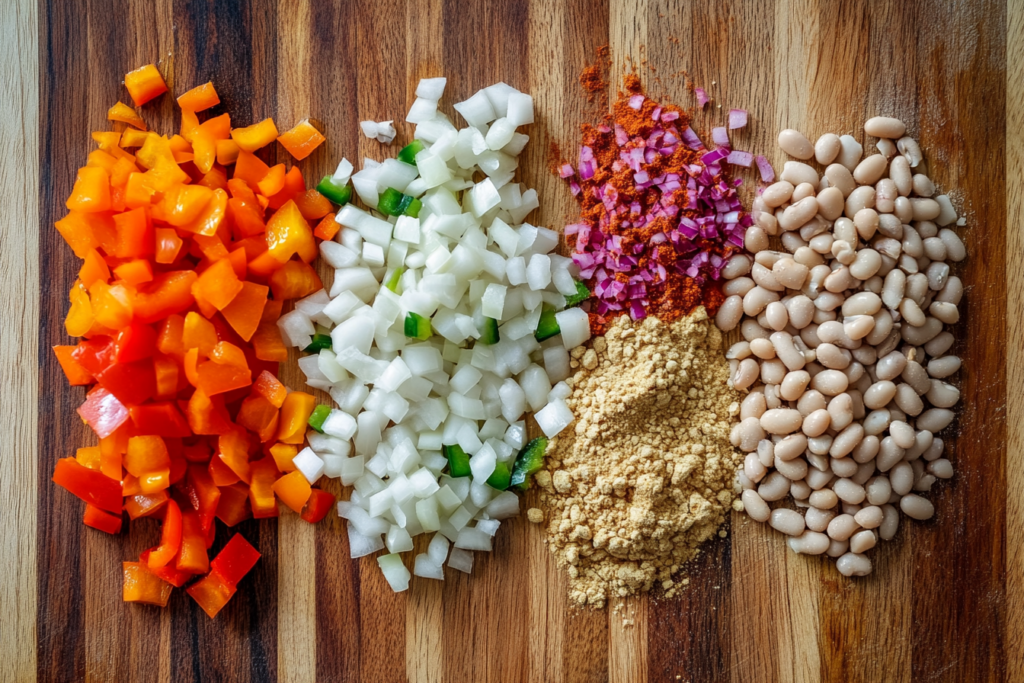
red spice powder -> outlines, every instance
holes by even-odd
[[[642,165],[650,179],[676,173],[682,180],[680,189],[668,191],[657,185],[641,188],[636,179],[636,170],[620,160],[623,149],[644,148],[655,127],[686,130],[690,120],[682,108],[645,98],[639,109],[630,106],[631,97],[643,94],[642,83],[634,73],[624,78],[624,92],[619,93],[611,114],[599,125],[582,125],[582,145],[593,151],[594,176],[588,180],[577,175],[579,192],[575,194],[581,210],[580,224],[602,232],[606,236],[619,236],[622,254],[639,253],[637,265],[626,272],[613,273],[613,278],[627,286],[638,271],[649,270],[665,273],[646,284],[644,311],[666,321],[682,318],[702,303],[713,317],[724,299],[717,282],[707,277],[694,278],[680,272],[675,266],[680,259],[686,261],[691,254],[682,255],[667,242],[662,248],[651,247],[653,236],[674,230],[682,216],[699,217],[700,213],[688,207],[686,182],[690,165],[702,165],[701,157],[707,150],[695,151],[683,143],[676,144],[671,154],[658,154]],[[588,302],[592,333],[602,334],[614,318],[631,309],[599,311],[594,298]],[[722,239],[699,239],[694,242],[699,248],[725,258],[740,249]],[[662,113],[674,112],[679,117],[669,124],[659,124],[653,116],[659,108]],[[630,207],[625,213],[610,212],[606,200],[609,193],[616,195],[615,204]],[[631,141],[624,147],[616,138],[616,127],[620,127]],[[654,215],[663,207],[678,207],[672,215]],[[567,234],[567,242],[576,251],[577,234]],[[593,293],[597,278],[591,278],[587,283]],[[637,216],[646,217],[640,226]]]

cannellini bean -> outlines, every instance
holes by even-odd
[[[927,499],[915,494],[909,494],[902,497],[900,501],[900,509],[911,518],[919,520],[926,520],[931,518],[934,514],[934,505]]]
[[[777,356],[790,371],[800,370],[804,367],[806,362],[802,354],[795,348],[792,336],[785,332],[775,332],[769,337],[776,351]]]
[[[943,289],[948,279],[950,270],[948,264],[939,262],[933,262],[927,267],[926,276],[929,289],[933,291],[939,291]]]
[[[827,535],[811,530],[813,531],[804,531],[801,535],[789,538],[787,542],[790,549],[799,554],[818,555],[825,553],[829,547],[830,541]]]
[[[741,391],[752,385],[757,380],[759,373],[759,367],[757,362],[748,357],[739,363],[732,379],[734,388]]]
[[[755,339],[749,342],[751,353],[758,358],[765,360],[769,360],[776,357],[775,347],[770,340],[761,338],[762,339]]]
[[[810,270],[806,265],[799,263],[794,259],[788,258],[784,258],[777,261],[772,267],[771,273],[775,276],[776,281],[787,288],[797,290],[802,289],[807,278]]]
[[[886,158],[880,154],[876,154],[864,158],[856,167],[853,172],[854,180],[863,185],[873,185],[881,179],[888,165]]]
[[[761,363],[761,382],[767,385],[780,385],[787,372],[786,366],[777,358],[775,359],[766,360]]]
[[[916,168],[923,158],[920,148],[916,140],[908,136],[903,136],[897,142],[897,148],[902,155],[906,158],[911,168]]]
[[[904,321],[912,326],[917,327],[924,325],[926,321],[926,317],[917,302],[910,298],[904,298],[899,307],[899,311]]]
[[[853,552],[847,552],[838,558],[836,564],[837,570],[843,575],[848,577],[853,576],[865,576],[871,573],[872,567],[870,559],[863,555]]]
[[[802,458],[798,458],[786,461],[777,457],[774,464],[776,471],[781,473],[789,479],[793,481],[801,480],[806,477],[808,470],[807,462]]]
[[[716,325],[720,330],[728,332],[736,328],[742,318],[743,312],[743,298],[737,294],[726,298],[720,307],[715,319]]]
[[[934,438],[931,444],[923,454],[921,457],[924,461],[931,462],[941,457],[944,450],[944,443],[942,439],[938,438]]]
[[[836,506],[839,501],[838,496],[830,489],[815,490],[810,496],[809,501],[810,505],[821,510],[827,510]]]
[[[832,235],[826,232],[815,236],[809,241],[809,247],[816,253],[821,255],[830,254],[834,239]]]
[[[803,183],[807,183],[816,186],[819,181],[819,177],[814,168],[804,163],[797,161],[788,161],[784,163],[783,171],[780,175],[780,179],[791,183],[795,187]]]
[[[807,448],[807,438],[803,434],[798,433],[787,436],[774,445],[774,453],[775,459],[773,463],[778,460],[785,461],[790,461],[800,457]]]
[[[751,417],[759,418],[766,410],[765,398],[763,393],[755,391],[747,395],[740,404],[740,417],[741,421]]]
[[[791,253],[795,252],[799,248],[807,245],[806,241],[802,239],[798,232],[783,232],[780,237],[780,240],[784,248]]]
[[[876,184],[876,208],[880,213],[888,215],[894,211],[895,205],[895,200],[898,195],[897,189],[894,181],[890,178],[881,178]]]
[[[760,418],[760,422],[763,429],[768,433],[782,435],[789,434],[798,430],[802,424],[803,417],[796,409],[783,408],[767,410]]]
[[[835,370],[825,370],[814,376],[811,381],[811,387],[816,390],[827,396],[836,396],[845,392],[849,385],[849,381],[846,375],[839,371]]]
[[[940,479],[948,479],[952,477],[954,473],[951,462],[947,459],[938,459],[929,463],[927,467],[927,471],[934,476]]]
[[[893,214],[900,220],[902,224],[909,224],[913,218],[913,209],[911,204],[909,198],[901,196],[895,200],[894,205]]]
[[[931,340],[925,344],[925,352],[932,357],[939,357],[946,353],[953,345],[954,339],[951,333],[947,332],[942,332]]]
[[[767,468],[761,463],[756,453],[748,453],[744,461],[744,465],[743,472],[752,482],[757,483],[764,477],[767,472]]]
[[[912,178],[909,164],[906,158],[902,156],[897,156],[890,162],[889,174],[896,186],[898,194],[903,197],[907,197],[913,189]]]
[[[914,221],[929,221],[937,218],[940,212],[940,206],[936,200],[928,198],[911,198],[910,200]]]
[[[859,528],[853,516],[849,514],[839,514],[828,523],[827,532],[830,538],[840,541],[847,541]]]
[[[852,359],[850,352],[835,345],[830,343],[823,343],[818,346],[816,350],[816,355],[817,361],[826,368],[838,370],[843,370],[848,367]]]
[[[889,471],[898,463],[902,460],[905,454],[904,450],[896,445],[892,438],[887,436],[881,440],[878,454],[876,458],[876,466],[880,472],[884,473]]]
[[[741,324],[741,333],[744,339],[748,341],[759,338],[768,338],[769,332],[760,326],[756,319],[745,319]]]
[[[732,345],[726,353],[725,356],[727,360],[742,360],[750,356],[751,352],[750,345],[747,341],[741,341]]]
[[[915,444],[915,431],[910,425],[903,421],[899,420],[895,420],[889,424],[890,435],[898,446],[905,449],[911,449]]]
[[[859,235],[863,240],[868,241],[874,236],[879,226],[879,217],[877,212],[872,208],[861,208],[853,217],[853,221]]]
[[[959,305],[964,292],[963,284],[959,277],[951,276],[947,280],[946,285],[935,296],[935,301],[947,302],[952,304]]]
[[[946,324],[955,324],[959,319],[959,312],[956,305],[948,302],[933,301],[929,308],[929,313],[942,322]]]
[[[779,295],[760,286],[756,286],[747,293],[743,298],[743,312],[749,316],[755,316],[761,313],[769,303],[779,300]]]
[[[894,506],[890,504],[886,504],[882,506],[883,516],[883,521],[879,528],[879,535],[882,540],[890,540],[897,534],[899,523],[899,514]]]
[[[805,392],[800,398],[797,403],[798,411],[803,415],[808,415],[817,410],[826,408],[828,404],[823,395],[819,392],[811,390]]]
[[[948,196],[944,194],[934,197],[940,207],[939,215],[935,218],[935,222],[941,227],[945,227],[953,223],[957,220],[957,214]]]
[[[864,130],[868,135],[881,138],[886,138],[894,140],[902,137],[906,130],[905,124],[899,119],[889,117],[877,116],[867,120],[864,125]]]
[[[743,452],[751,452],[756,450],[759,442],[765,437],[765,433],[760,424],[760,418],[751,416],[739,423],[739,443],[735,445]]]
[[[929,474],[924,474],[914,483],[913,491],[924,492],[930,491],[931,488],[937,480],[936,476]]]
[[[780,500],[789,492],[790,482],[785,476],[777,472],[771,472],[763,479],[757,489],[758,495],[765,501],[772,502]]]
[[[773,465],[775,457],[774,453],[775,449],[775,445],[771,440],[766,438],[759,443],[758,446],[757,454],[762,464],[767,468]]]
[[[914,472],[911,463],[903,461],[896,464],[889,473],[889,479],[894,493],[901,496],[909,493],[913,486],[914,480]]]
[[[838,434],[834,437],[829,453],[833,458],[843,458],[851,453],[865,435],[865,430],[862,424],[855,422],[846,427]],[[858,501],[849,501],[852,502],[860,502]]]
[[[892,491],[889,478],[885,476],[874,476],[866,484],[865,488],[866,492],[866,499],[871,506],[879,506],[885,504],[891,496]],[[875,528],[864,525],[861,525],[867,528]]]
[[[795,203],[809,196],[815,196],[816,192],[814,187],[811,183],[803,182],[796,186],[790,201]]]
[[[818,206],[817,199],[813,196],[809,196],[791,205],[785,209],[782,216],[779,220],[779,225],[782,230],[789,231],[796,230],[806,223],[818,213]]]
[[[787,373],[780,386],[780,395],[784,400],[791,401],[798,400],[803,393],[810,382],[810,375],[806,372],[802,370],[798,370]]]
[[[817,194],[818,210],[822,217],[829,221],[833,221],[841,216],[845,205],[844,196],[841,190],[836,187],[830,187]]]
[[[920,346],[926,343],[939,334],[942,329],[942,322],[936,318],[929,316],[925,319],[925,324],[919,327],[906,326],[901,329],[901,335],[904,341],[914,346]]]
[[[908,384],[902,383],[897,386],[896,394],[894,400],[897,406],[906,414],[914,416],[918,415],[924,410],[924,404],[917,392]]]
[[[954,406],[959,402],[960,392],[955,386],[934,378],[931,382],[931,387],[925,396],[931,405],[937,408],[950,408]]]
[[[864,394],[863,398],[865,406],[873,410],[883,408],[896,396],[896,386],[892,381],[886,380],[879,380],[871,385]]]
[[[872,249],[865,248],[858,251],[855,259],[850,266],[850,271],[853,276],[860,280],[866,280],[876,274],[881,266],[881,258],[878,252]]]
[[[954,232],[948,228],[944,228],[938,232],[938,236],[945,246],[949,260],[955,262],[959,262],[964,260],[966,256],[966,249],[960,237]]]
[[[769,521],[770,526],[783,533],[792,536],[799,536],[805,531],[805,521],[803,515],[793,510],[785,508],[780,508],[772,511]]]
[[[903,238],[905,230],[899,218],[889,213],[880,213],[878,224],[878,232],[884,236],[899,240]],[[881,211],[880,207],[878,210]]]
[[[742,254],[734,254],[727,262],[721,272],[723,279],[728,280],[745,275],[750,272],[751,262],[750,258]]]
[[[828,404],[827,410],[830,416],[831,424],[832,429],[840,431],[846,428],[853,420],[853,401],[849,394],[842,393],[833,398]]]
[[[793,184],[784,180],[781,180],[766,187],[761,197],[767,206],[774,208],[788,202],[795,188]]]
[[[896,309],[900,304],[903,299],[906,282],[906,276],[901,270],[895,269],[889,272],[885,277],[881,298],[884,304],[892,309]]]
[[[926,369],[929,375],[933,378],[942,379],[950,376],[956,373],[961,368],[961,361],[959,357],[953,356],[945,356],[940,358],[934,358],[928,362]]]
[[[723,295],[727,297],[738,295],[741,297],[756,285],[751,278],[745,276],[736,278],[732,280],[725,281],[722,286]]]
[[[766,318],[770,328],[776,331],[784,330],[789,325],[789,315],[788,310],[784,304],[780,302],[772,302],[766,307],[765,312]]]
[[[895,157],[898,152],[895,143],[891,140],[882,138],[876,141],[876,150],[888,159]]]
[[[877,540],[874,532],[870,530],[863,530],[853,535],[850,539],[850,549],[851,553],[863,553],[875,547]]]
[[[857,212],[865,208],[873,208],[875,201],[875,191],[874,187],[868,186],[861,186],[853,190],[846,199],[844,213],[846,217],[853,219]]]
[[[881,309],[882,301],[878,295],[871,292],[859,292],[846,299],[842,306],[843,316],[866,315],[873,315]]]
[[[769,244],[769,240],[767,232],[763,228],[756,226],[752,226],[746,229],[744,240],[745,248],[753,254],[768,248]]]
[[[844,198],[849,196],[852,191],[858,186],[853,178],[851,170],[838,163],[833,163],[827,167],[824,176],[829,182],[830,186],[839,189]]]
[[[840,152],[837,158],[838,163],[842,165],[852,172],[861,159],[863,151],[863,147],[856,139],[849,135],[842,135],[840,138]]]
[[[863,426],[866,434],[873,436],[877,436],[886,430],[891,422],[892,418],[890,411],[883,408],[874,410],[866,416],[863,422]]]
[[[778,140],[779,147],[788,154],[796,158],[805,160],[814,157],[814,148],[803,134],[793,129],[785,129],[779,133]]]
[[[937,237],[931,237],[923,240],[923,254],[933,261],[940,261],[945,260],[947,256],[945,244]]]
[[[805,512],[805,522],[808,529],[817,532],[824,532],[827,528],[828,523],[834,518],[835,513],[830,510],[822,510],[815,507],[810,507]]]
[[[848,541],[839,541],[832,539],[829,546],[828,550],[826,551],[826,555],[833,558],[839,558],[847,552],[849,544]]]
[[[760,522],[764,522],[768,520],[771,513],[770,509],[763,499],[753,490],[744,490],[741,497],[745,510],[750,517],[756,521]]]
[[[920,197],[931,197],[935,191],[934,183],[925,174],[914,174],[912,180],[913,192]]]
[[[827,133],[818,138],[814,146],[814,156],[817,162],[825,166],[830,165],[839,153],[841,148],[839,136],[831,133]]]
[[[776,292],[783,292],[786,288],[779,283],[772,270],[764,265],[755,262],[751,271],[751,276],[756,285],[768,290]]]

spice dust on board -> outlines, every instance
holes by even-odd
[[[721,151],[708,152],[692,129],[686,112],[672,103],[663,104],[645,95],[638,75],[630,74],[604,122],[583,125],[578,164],[560,163],[557,170],[580,205],[580,220],[564,228],[574,261],[593,296],[585,305],[594,335],[602,333],[616,316],[627,311],[635,321],[651,314],[669,322],[686,315],[701,304],[713,316],[724,299],[718,284],[721,270],[729,256],[742,250],[744,229],[753,223],[741,205],[736,189],[742,180],[732,178]],[[585,87],[601,76],[599,69],[580,78]]]

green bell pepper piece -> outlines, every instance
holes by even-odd
[[[327,405],[319,404],[312,412],[308,420],[308,425],[313,429],[320,433],[323,433],[323,424],[331,412],[331,408]]]
[[[320,350],[327,349],[332,349],[332,340],[330,336],[326,334],[322,334],[318,333],[313,336],[310,344],[302,350],[307,353],[319,353]]]
[[[543,467],[544,455],[548,442],[547,437],[538,437],[531,440],[516,458],[510,477],[510,485],[523,492],[529,488],[529,477],[539,471]]]
[[[478,341],[483,344],[492,345],[498,343],[500,340],[498,325],[498,321],[494,318],[486,317],[484,319],[484,329]]]
[[[574,307],[579,305],[588,299],[591,295],[591,293],[584,283],[579,280],[575,281],[576,293],[573,294],[566,297],[566,308]]]
[[[431,323],[430,319],[411,312],[407,314],[404,323],[404,333],[406,337],[422,340],[427,340],[432,336]]]
[[[448,459],[449,463],[449,476],[456,477],[471,476],[471,471],[469,461],[469,457],[458,444],[443,446],[444,453]]]
[[[402,148],[397,157],[399,161],[412,165],[416,164],[415,158],[418,153],[426,148],[422,141],[415,139],[409,144]]]
[[[560,333],[560,328],[555,317],[555,311],[548,307],[544,307],[535,333],[535,338],[539,341],[543,341],[552,337]]]
[[[334,182],[332,176],[325,176],[322,180],[316,187],[317,191],[335,204],[340,206],[346,204],[351,200],[352,194],[352,186],[348,184],[341,186]]]
[[[511,473],[508,463],[502,462],[498,462],[493,473],[491,474],[486,483],[491,487],[497,490],[502,491],[506,490],[510,485]]]

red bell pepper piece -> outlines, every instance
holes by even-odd
[[[87,395],[86,400],[77,410],[83,421],[87,423],[101,439],[110,435],[129,419],[129,411],[116,397],[103,387],[97,385]]]
[[[193,508],[198,514],[202,530],[207,531],[212,525],[221,496],[221,492],[212,479],[207,468],[198,464],[188,465],[186,491]]]
[[[220,486],[221,497],[217,507],[216,516],[228,527],[234,526],[251,516],[248,494],[248,487],[240,483],[235,483],[230,485]],[[215,457],[211,464],[217,459]]]
[[[198,277],[196,273],[191,271],[172,271],[156,276],[153,281],[141,287],[138,291],[134,304],[135,320],[148,324],[162,320],[170,315],[186,311],[195,301],[190,289]]]
[[[301,514],[301,518],[310,523],[317,523],[325,517],[332,507],[335,501],[335,496],[329,492],[314,488],[308,501]]]
[[[195,575],[186,571],[180,571],[170,564],[156,569],[150,569],[148,566],[149,557],[151,553],[156,548],[151,548],[142,552],[140,556],[139,563],[159,578],[175,587],[180,587],[191,578]]]
[[[132,323],[121,331],[117,338],[116,345],[117,349],[116,360],[121,363],[127,363],[141,360],[151,357],[156,350],[157,332],[152,326],[136,323]]]
[[[169,496],[166,490],[162,490],[152,494],[139,494],[126,498],[124,504],[124,509],[128,512],[130,519],[134,520],[140,517],[147,516],[157,511],[169,500]]]
[[[255,565],[262,555],[240,534],[236,533],[221,550],[211,563],[211,570],[217,572],[231,585],[235,586]]]
[[[100,373],[112,364],[115,360],[117,350],[116,345],[110,337],[98,336],[90,339],[86,339],[79,342],[71,353],[72,358],[87,371],[93,375]]]
[[[71,386],[82,386],[91,384],[95,381],[91,373],[75,360],[73,356],[74,346],[61,346],[52,346],[52,348]]]
[[[181,545],[182,537],[182,514],[177,503],[173,499],[168,501],[162,529],[161,544],[150,553],[148,564],[149,568],[154,569],[167,565],[177,554]]]
[[[84,501],[112,514],[120,514],[122,505],[121,483],[106,476],[101,472],[84,467],[73,458],[63,458],[58,461],[52,478],[55,483],[64,488]]]
[[[91,527],[105,532],[111,534],[116,534],[120,533],[122,525],[122,516],[119,514],[112,514],[101,509],[91,504],[87,504],[84,515],[84,524]]]
[[[146,359],[127,363],[115,362],[101,372],[95,375],[99,384],[115,396],[123,405],[135,405],[143,403],[156,393],[156,380],[153,361],[150,357]]]
[[[192,432],[187,421],[175,403],[169,402],[149,403],[142,405],[134,405],[129,408],[129,413],[137,432],[153,436],[183,438],[191,436]]]

